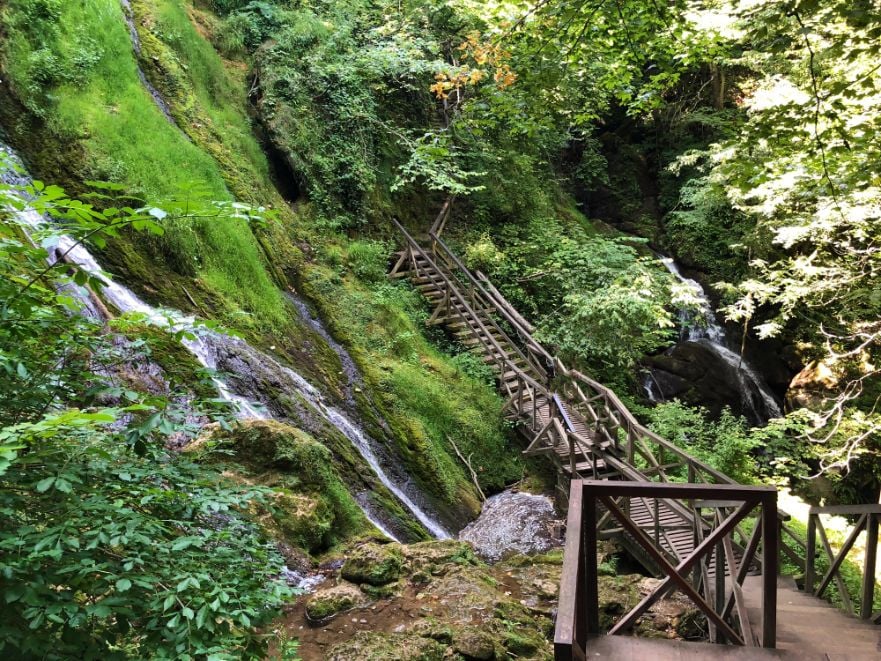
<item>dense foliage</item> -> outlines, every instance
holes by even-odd
[[[509,445],[491,370],[446,335],[422,329],[428,315],[414,289],[384,279],[394,244],[389,218],[398,218],[419,237],[447,196],[456,199],[444,238],[536,325],[536,335],[568,361],[638,400],[641,365],[677,341],[676,324],[700,303],[658,263],[656,252],[669,252],[701,279],[742,346],[779,354],[777,396],[786,397],[787,417],[755,430],[727,410],[712,420],[706,409],[673,402],[635,408],[654,430],[741,481],[778,480],[801,486],[817,472],[832,478],[838,499],[875,501],[881,481],[879,230],[881,226],[881,68],[881,12],[872,0],[614,0],[354,0],[80,0],[8,0],[0,4],[0,120],[4,138],[22,148],[40,171],[85,194],[77,201],[56,187],[0,187],[0,649],[24,657],[241,657],[263,652],[257,629],[284,599],[279,557],[252,516],[269,502],[264,488],[237,486],[216,474],[220,462],[194,463],[169,448],[193,439],[210,422],[233,424],[211,378],[179,346],[192,328],[158,328],[137,315],[98,320],[102,280],[57,257],[82,240],[145,297],[236,327],[255,345],[275,351],[332,392],[345,390],[345,365],[297,317],[284,293],[293,287],[311,299],[364,373],[350,402],[437,508],[458,516],[479,506],[460,456],[468,457],[483,489],[494,492],[522,476],[524,467]],[[356,454],[284,427],[289,449],[248,476],[289,470],[274,493],[304,485],[328,516],[278,523],[306,551],[320,551],[362,525],[353,501],[330,465],[362,470]],[[245,465],[257,431],[225,447]]]
[[[26,189],[13,184],[0,187],[0,270],[3,274],[0,292],[0,369],[4,375],[0,414],[0,628],[3,651],[17,658],[108,658],[140,656],[147,650],[152,658],[238,658],[258,653],[263,646],[255,631],[289,591],[277,578],[282,559],[244,512],[263,497],[259,489],[241,488],[165,449],[166,441],[190,439],[212,417],[225,425],[232,412],[212,395],[211,376],[192,365],[185,379],[175,364],[163,370],[159,351],[173,361],[183,358],[166,353],[190,330],[147,331],[138,317],[114,319],[108,326],[83,312],[91,291],[100,291],[104,280],[62,259],[86,239],[97,245],[124,228],[161,233],[163,220],[211,217],[219,222],[247,210],[192,201],[163,210],[117,196],[117,187],[104,185],[94,197],[99,206],[67,197],[62,189],[36,183]]]

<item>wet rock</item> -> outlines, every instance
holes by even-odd
[[[276,541],[276,548],[285,560],[285,566],[290,570],[304,573],[308,571],[312,568],[312,562],[310,558],[300,550],[285,542],[281,541]]]
[[[487,499],[478,518],[461,531],[459,538],[472,544],[479,555],[490,562],[495,562],[513,553],[532,554],[544,553],[559,545],[553,534],[553,529],[559,523],[553,504],[549,498],[520,492],[504,492]]]
[[[339,585],[319,590],[307,600],[305,610],[306,617],[313,623],[319,623],[324,622],[342,612],[367,603],[368,599],[357,586],[347,583],[340,583]]]
[[[446,646],[433,639],[411,634],[387,634],[376,632],[360,631],[347,641],[333,647],[327,657],[328,661],[397,661],[404,659],[411,661],[442,661],[446,655]]]
[[[391,544],[381,545],[374,543],[368,543],[355,548],[342,567],[341,573],[344,578],[355,583],[365,583],[376,586],[381,586],[397,580],[402,575],[403,561],[403,556],[398,545]]]
[[[648,358],[653,388],[657,397],[664,401],[679,398],[687,404],[705,406],[713,416],[718,416],[727,405],[735,414],[745,416],[751,424],[761,424],[778,413],[775,402],[767,400],[757,381],[750,377],[747,366],[739,364],[737,355],[714,346],[706,339],[681,342],[662,354]]]

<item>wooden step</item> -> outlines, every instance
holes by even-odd
[[[597,472],[605,470],[606,466],[605,461],[600,459],[595,462],[590,461],[584,461],[576,463],[575,469],[578,474],[592,474],[594,467],[594,462],[596,465]],[[568,462],[564,462],[562,466],[563,470],[569,475],[572,476],[571,466]]]

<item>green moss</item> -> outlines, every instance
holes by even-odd
[[[331,453],[306,432],[295,427],[272,421],[254,421],[238,426],[230,432],[219,432],[218,436],[237,462],[245,466],[263,482],[278,489],[273,508],[274,523],[291,543],[312,552],[323,550],[342,540],[366,530],[368,525],[361,511],[335,470]]]
[[[512,630],[504,634],[502,642],[509,653],[515,656],[528,655],[533,655],[545,646],[545,639],[534,632],[519,630],[516,631]]]
[[[136,3],[139,18],[161,27],[162,33],[179,47],[179,52],[166,49],[159,56],[149,50],[165,44],[151,32],[141,29],[145,61],[174,62],[173,78],[178,88],[190,90],[195,102],[186,104],[187,120],[183,128],[202,128],[211,139],[192,140],[164,117],[140,81],[130,38],[118,0],[89,0],[58,4],[58,18],[45,26],[29,19],[29,3],[24,0],[11,0],[2,15],[3,27],[11,36],[2,46],[3,77],[29,114],[12,118],[14,103],[4,102],[4,123],[36,172],[54,175],[56,182],[80,190],[84,179],[104,179],[122,183],[131,192],[157,201],[198,184],[198,195],[217,200],[231,200],[230,190],[246,201],[282,207],[268,180],[268,164],[250,130],[243,84],[226,71],[208,43],[203,41],[189,21],[182,2],[169,0],[148,5]],[[122,237],[104,259],[148,298],[192,310],[191,297],[213,317],[241,330],[269,332],[291,326],[291,318],[264,260],[264,249],[244,220],[228,219],[168,223],[166,235],[157,241]],[[297,251],[275,225],[263,230],[271,236],[279,266],[297,259]],[[46,78],[33,64],[40,53],[48,53],[71,71]],[[170,99],[176,113],[179,97]]]
[[[385,634],[378,632],[361,631],[347,641],[333,647],[327,657],[328,661],[350,661],[354,659],[361,661],[393,661],[406,658],[411,661],[444,661],[447,648],[441,643],[431,638],[410,634]]]
[[[308,618],[314,622],[322,622],[342,612],[362,604],[366,601],[363,595],[356,586],[344,583],[333,587],[320,590],[310,597],[306,603],[305,612]]]
[[[426,337],[422,324],[426,317],[421,299],[407,288],[381,280],[368,287],[346,273],[347,253],[341,244],[331,244],[340,249],[341,276],[339,271],[313,266],[305,270],[301,288],[319,305],[324,317],[346,342],[363,372],[369,391],[376,394],[372,401],[388,424],[391,440],[405,467],[434,502],[437,509],[459,519],[478,512],[479,504],[468,474],[453,450],[451,439],[465,456],[471,456],[484,490],[493,491],[520,477],[522,470],[519,460],[508,444],[505,423],[501,414],[502,402],[491,386],[468,375],[449,356],[439,351]],[[379,427],[370,431],[389,435]]]
[[[356,583],[364,583],[375,586],[382,586],[397,580],[402,574],[403,564],[403,557],[397,545],[383,545],[368,543],[355,548],[347,559],[341,570],[343,578]]]
[[[326,548],[336,520],[333,504],[329,499],[316,492],[297,493],[286,490],[278,491],[273,503],[273,517],[284,536],[285,540],[300,548],[313,552]]]

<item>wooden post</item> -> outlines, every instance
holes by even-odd
[[[874,592],[876,560],[878,539],[878,515],[873,513],[868,515],[863,577],[861,607],[860,615],[862,619],[868,619],[872,616]]]
[[[805,584],[804,591],[809,594],[813,594],[816,575],[816,552],[817,530],[817,514],[810,513],[808,518],[807,531],[805,571]]]
[[[599,604],[597,550],[597,522],[596,497],[591,493],[582,499],[582,528],[584,537],[582,547],[584,558],[584,574],[586,602],[585,634],[590,635],[600,634],[599,618]],[[580,481],[573,481],[570,487],[584,490],[584,484]],[[586,638],[578,641],[586,647]]]
[[[776,504],[777,497],[776,492],[762,500],[762,524],[763,547],[762,570],[763,597],[762,620],[762,646],[766,648],[776,648],[777,577],[778,541],[777,509]]]
[[[725,574],[724,547],[721,541],[716,544],[714,553],[715,557],[714,596],[714,604],[717,613],[722,614],[725,606]],[[722,524],[717,511],[716,518],[718,523]],[[721,638],[725,636],[720,630],[718,633]],[[734,577],[734,572],[732,568],[732,581]]]

